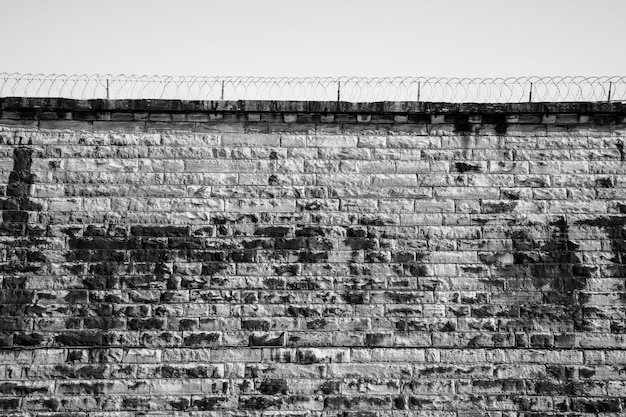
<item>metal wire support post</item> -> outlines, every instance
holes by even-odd
[[[417,103],[420,103],[421,101],[421,81],[418,81],[417,99]]]

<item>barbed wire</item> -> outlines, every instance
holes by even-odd
[[[626,77],[618,76],[581,77],[575,76],[495,78],[382,77],[378,78],[352,77],[221,77],[118,75],[105,74],[86,75],[0,73],[0,97],[38,97],[84,99],[169,99],[192,100],[271,100],[364,102],[399,101],[471,103],[571,102],[626,101]]]

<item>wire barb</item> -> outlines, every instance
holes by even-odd
[[[590,101],[626,101],[626,77],[616,76],[581,77],[572,76],[554,77],[476,78],[396,77],[363,78],[359,77],[218,77],[130,75],[40,74],[0,73],[0,97],[37,97],[83,99],[169,99],[192,100],[268,100],[365,102],[388,101],[415,101],[421,102],[482,103],[560,102]]]

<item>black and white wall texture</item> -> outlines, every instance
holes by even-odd
[[[626,111],[620,103],[465,104],[277,102],[91,101],[9,98],[0,101],[0,413],[4,416],[148,417],[153,416],[428,417],[617,416],[626,413]]]

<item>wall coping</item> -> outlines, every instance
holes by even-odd
[[[415,113],[434,114],[457,113],[466,114],[551,113],[576,113],[580,114],[603,113],[626,113],[626,102],[559,102],[517,103],[452,103],[430,102],[366,102],[362,103],[327,101],[266,101],[252,100],[230,101],[157,100],[113,100],[99,99],[83,100],[55,98],[7,97],[0,99],[0,110],[30,109],[77,111],[107,111],[186,112],[285,112],[348,113],[384,113],[407,114]]]
[[[150,131],[155,130],[181,130],[199,132],[243,132],[254,131],[260,133],[283,132],[338,131],[349,132],[368,131],[411,132],[418,133],[445,124],[453,126],[452,132],[475,133],[489,126],[498,134],[506,133],[510,125],[539,125],[548,129],[587,126],[602,126],[602,130],[626,131],[626,102],[568,102],[534,103],[441,103],[419,102],[375,102],[367,103],[300,101],[198,101],[176,100],[110,100],[100,99],[84,100],[52,98],[10,97],[0,99],[0,125],[49,129]]]

